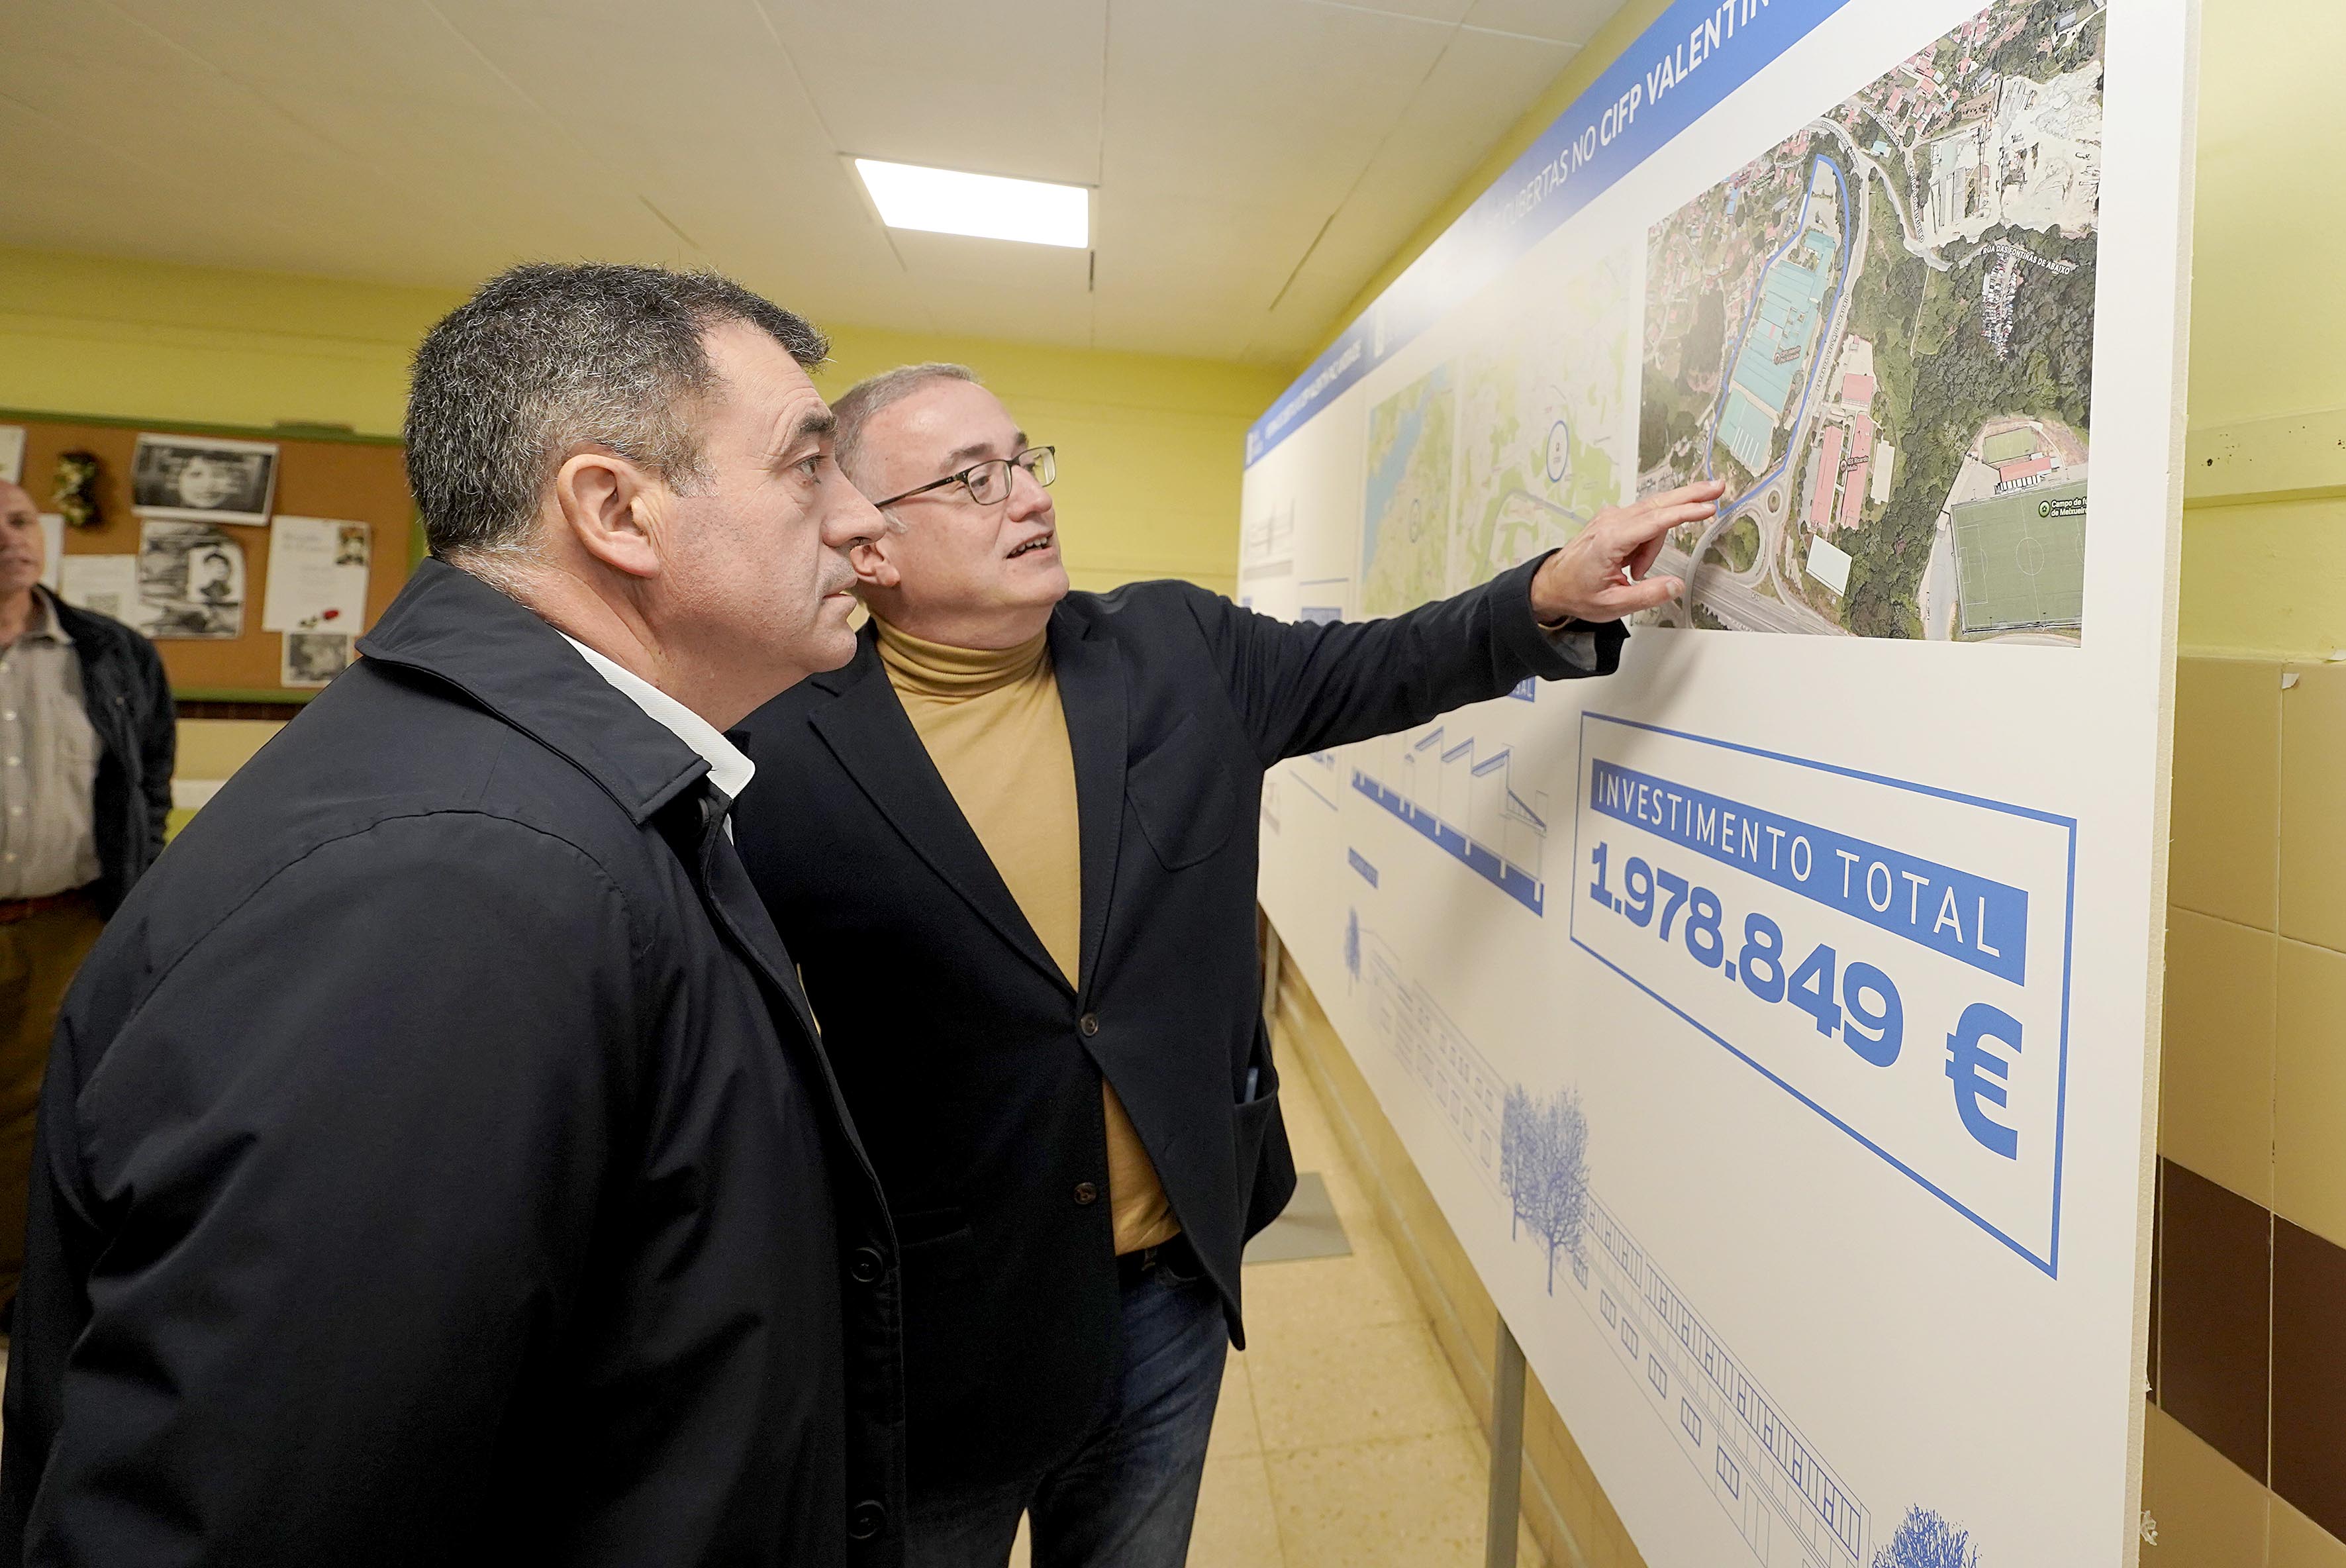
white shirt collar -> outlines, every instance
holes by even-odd
[[[713,726],[670,696],[576,638],[561,635],[609,685],[634,701],[646,715],[663,726],[709,763],[711,781],[730,799],[738,800],[754,776],[754,763]]]

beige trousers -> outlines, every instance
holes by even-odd
[[[56,1016],[67,987],[104,927],[95,899],[82,891],[22,920],[0,924],[0,1306],[14,1300],[24,1267],[26,1212],[37,1107]]]

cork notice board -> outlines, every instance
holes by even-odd
[[[270,442],[279,447],[272,514],[365,523],[371,529],[365,625],[373,626],[411,572],[415,518],[405,480],[403,448],[394,438],[86,417],[0,410],[0,424],[21,425],[26,432],[22,483],[42,512],[55,512],[55,468],[60,453],[79,449],[96,453],[102,463],[97,493],[103,521],[98,528],[65,530],[65,554],[135,555],[140,548],[140,516],[133,510],[131,484],[134,447],[140,433]],[[281,685],[281,634],[261,629],[270,549],[269,528],[222,524],[222,531],[243,546],[246,575],[242,636],[232,638],[159,638],[156,643],[176,693],[183,701],[300,703],[315,692]]]

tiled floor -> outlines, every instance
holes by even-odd
[[[1280,1087],[1298,1169],[1321,1171],[1354,1249],[1351,1257],[1250,1265],[1244,1273],[1250,1349],[1229,1357],[1189,1559],[1192,1568],[1471,1568],[1482,1564],[1487,1476],[1486,1443],[1302,1072],[1288,1072]],[[1519,1535],[1519,1563],[1528,1568],[1543,1562],[1527,1532]],[[1013,1568],[1029,1568],[1023,1538]]]

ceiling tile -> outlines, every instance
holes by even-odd
[[[1475,0],[1299,0],[1303,4],[1321,5],[1332,8],[1402,17],[1445,25],[1455,25],[1463,20]]]
[[[1450,33],[1413,21],[1296,0],[1200,0],[1175,6],[1147,0],[1116,0],[1111,26],[1105,184],[1152,193],[1227,198],[1237,192],[1257,205],[1289,202],[1330,212],[1431,70]]]
[[[637,0],[10,0],[0,65],[0,239],[35,245],[406,283],[462,286],[519,258],[582,256],[715,266],[818,320],[1290,363],[1552,77],[1566,52],[1474,30],[1580,37],[1611,0],[1009,0],[977,9],[954,0],[688,0],[648,23]],[[842,151],[1100,186],[1092,254],[884,231],[840,156]]]
[[[1619,9],[1619,0],[1475,0],[1463,20],[1468,26],[1578,46],[1583,45]]]
[[[1156,200],[1109,199],[1104,192],[1097,275],[1097,323],[1104,339],[1126,346],[1201,357],[1226,358],[1239,351],[1314,238],[1322,220],[1317,214],[1290,207],[1262,207],[1185,196],[1168,196]]]
[[[1385,262],[1408,242],[1427,214],[1438,209],[1561,69],[1571,47],[1461,31],[1326,228],[1258,341],[1287,341],[1286,323],[1308,322],[1312,344],[1340,323],[1333,320]]]
[[[755,0],[764,8],[842,153],[1010,177],[1089,185],[1098,178],[1102,77],[1107,21],[1107,0],[990,0],[984,7],[943,5],[936,0]]]

